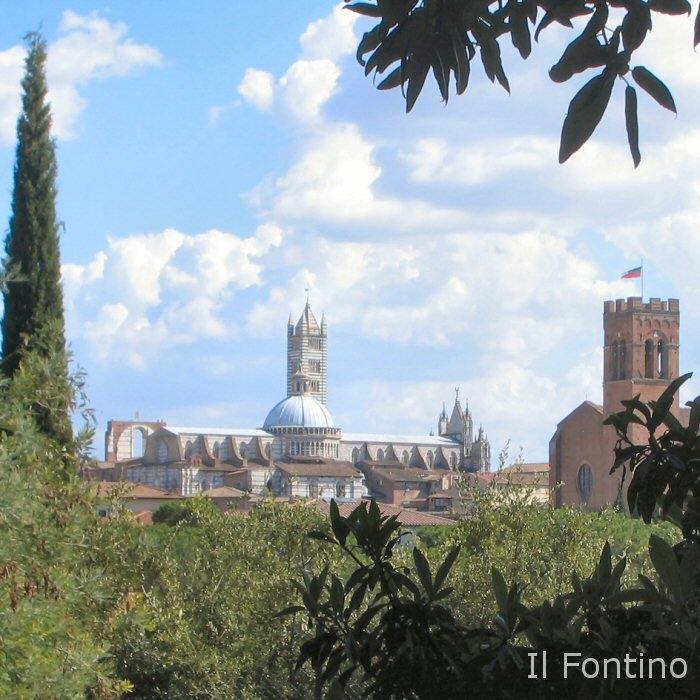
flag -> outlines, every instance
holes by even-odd
[[[639,278],[642,276],[642,266],[638,266],[640,267],[633,268],[622,274],[621,279]]]

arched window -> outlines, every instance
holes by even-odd
[[[450,456],[450,466],[452,470],[456,469],[457,463],[457,457],[456,455],[453,451]]]
[[[659,340],[657,346],[657,366],[658,376],[662,378],[668,378],[668,353],[666,344],[663,341]]]
[[[381,448],[377,450],[377,461],[381,461],[384,460],[385,455],[383,450]]]
[[[434,458],[434,455],[432,451],[428,451],[427,455],[426,456],[426,461],[429,469],[433,467]]]
[[[138,428],[133,428],[133,457],[143,457],[145,452],[147,433],[144,428],[136,427]]]
[[[577,489],[585,501],[589,499],[592,490],[593,474],[590,465],[584,462],[579,469],[577,477]]]
[[[402,459],[403,464],[408,465],[409,463],[409,454],[407,450],[402,451],[402,456],[401,461]]]
[[[229,439],[225,439],[222,443],[219,450],[219,457],[221,461],[229,460],[231,455],[230,450],[230,444]]]
[[[618,341],[613,341],[611,350],[612,356],[612,379],[615,380],[619,379],[619,352]]]
[[[192,441],[187,440],[185,447],[185,452],[184,456],[186,460],[191,458],[193,449],[192,448]]]
[[[157,447],[156,456],[156,461],[159,463],[166,463],[168,460],[168,449],[167,444],[164,440],[160,440]]]
[[[241,458],[246,458],[247,454],[247,444],[243,442],[242,442],[239,447],[239,453],[240,451]]]
[[[619,342],[618,347],[617,379],[624,379],[626,376],[626,344],[624,340]]]
[[[220,443],[218,441],[213,444],[212,451],[213,457],[218,458],[219,456],[220,447]]]
[[[645,343],[645,378],[654,378],[655,359],[654,356],[654,342],[651,340],[647,340]]]

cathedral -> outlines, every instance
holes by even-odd
[[[490,469],[490,445],[482,428],[474,436],[472,416],[467,405],[462,407],[457,390],[453,407],[449,416],[444,406],[438,420],[438,433],[422,436],[346,432],[336,424],[328,407],[328,329],[325,316],[318,322],[308,301],[295,325],[290,317],[287,327],[287,371],[286,396],[272,407],[259,428],[192,428],[171,426],[163,422],[133,421],[109,421],[106,433],[106,461],[113,466],[114,479],[143,483],[186,496],[225,486],[235,487],[249,493],[271,493],[278,496],[331,497],[343,500],[355,500],[399,483],[404,503],[410,495],[424,501],[448,488],[452,481],[446,476],[460,472],[482,472]],[[138,434],[143,440],[143,454],[135,454]]]

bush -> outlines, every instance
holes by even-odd
[[[410,567],[396,549],[402,535],[396,518],[381,517],[377,504],[361,505],[346,518],[340,517],[336,504],[331,504],[331,534],[316,530],[309,535],[343,553],[353,565],[350,574],[332,573],[327,565],[318,575],[306,571],[300,588],[303,604],[286,608],[279,614],[290,617],[301,612],[309,619],[308,636],[301,646],[297,665],[309,663],[315,674],[315,697],[343,697],[349,687],[376,698],[409,699],[452,697],[491,698],[609,698],[696,698],[700,652],[700,552],[698,519],[700,492],[700,397],[690,404],[690,425],[684,428],[669,412],[682,378],[671,385],[658,401],[645,405],[637,399],[625,402],[625,410],[608,418],[620,435],[614,468],[628,468],[633,474],[628,493],[630,510],[638,509],[648,523],[656,513],[670,518],[682,528],[683,540],[674,547],[654,532],[649,537],[650,564],[639,562],[636,587],[624,578],[629,564],[626,555],[614,561],[611,544],[606,542],[587,579],[565,567],[586,564],[572,547],[573,535],[590,533],[589,520],[598,516],[601,530],[630,534],[615,512],[607,511],[597,516],[571,511],[554,511],[511,499],[494,510],[495,493],[487,493],[453,536],[461,543],[431,565],[419,548],[413,549]],[[466,596],[477,597],[488,565],[496,608],[487,624],[459,609]],[[577,654],[589,664],[589,674],[570,668],[565,674],[564,654]],[[642,425],[648,432],[647,445],[633,445],[628,436],[631,425]],[[537,580],[539,568],[540,589],[533,595],[523,583],[506,583],[524,575],[531,582]],[[591,675],[591,664],[605,667],[606,662],[625,671]],[[640,673],[636,665],[651,658],[657,659],[656,673]],[[461,581],[458,561],[471,555],[471,570]],[[660,665],[677,669],[673,678],[661,677]],[[505,575],[491,563],[500,557]],[[550,659],[548,673],[543,672],[545,653]],[[475,569],[481,579],[468,579]],[[634,540],[641,530],[634,525]]]

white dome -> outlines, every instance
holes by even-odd
[[[322,428],[331,429],[335,427],[333,418],[327,408],[317,400],[307,394],[290,396],[276,404],[268,414],[264,422],[263,429],[268,431],[272,428],[287,427]]]

